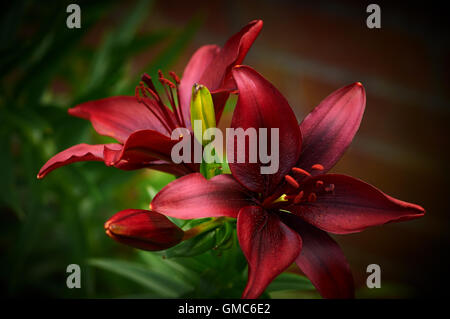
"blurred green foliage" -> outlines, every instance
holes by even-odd
[[[163,29],[144,31],[142,27],[152,14],[153,3],[149,1],[137,1],[132,3],[103,1],[77,1],[82,9],[82,29],[68,29],[65,23],[67,2],[62,1],[52,7],[36,1],[13,1],[2,13],[0,33],[1,62],[0,131],[2,177],[0,199],[2,231],[0,235],[1,262],[0,266],[2,295],[18,297],[35,296],[46,297],[239,297],[246,283],[246,261],[239,248],[234,227],[229,222],[192,241],[187,241],[175,249],[160,253],[142,252],[116,243],[104,234],[103,223],[117,211],[127,208],[146,208],[156,192],[174,178],[170,175],[146,170],[127,172],[107,167],[99,163],[79,163],[56,170],[43,180],[37,180],[36,175],[40,167],[55,153],[77,143],[103,143],[111,140],[95,134],[89,122],[68,116],[67,109],[81,102],[121,94],[132,95],[140,73],[156,74],[158,68],[166,72],[180,55],[202,22],[197,16],[181,29]],[[287,290],[301,290],[312,291],[312,286],[305,278],[297,275],[283,274],[268,289],[265,298],[272,292]],[[66,284],[66,266],[73,263],[81,265],[82,281],[81,289],[67,289]],[[142,69],[132,72],[132,59],[139,53],[157,47],[160,51]],[[114,23],[106,23],[113,17]]]

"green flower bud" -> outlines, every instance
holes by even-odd
[[[191,104],[191,122],[193,129],[195,138],[204,145],[210,142],[209,140],[203,140],[203,134],[208,128],[212,128],[216,127],[215,112],[212,97],[209,91],[204,85],[194,84],[192,89]],[[196,123],[201,120],[201,132],[200,127],[196,127]]]

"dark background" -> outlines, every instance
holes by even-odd
[[[102,257],[142,262],[142,255],[131,249],[118,245],[104,235],[102,224],[112,213],[125,208],[146,208],[152,195],[172,178],[151,172],[121,172],[97,163],[77,164],[59,170],[40,182],[35,177],[39,169],[51,155],[71,145],[82,142],[103,142],[107,140],[97,136],[86,122],[67,115],[66,110],[80,102],[118,94],[133,94],[140,73],[175,70],[180,76],[190,56],[201,45],[212,43],[223,44],[229,36],[253,19],[264,19],[264,28],[245,61],[274,83],[287,98],[300,120],[325,97],[337,88],[356,81],[363,82],[367,95],[366,110],[361,127],[350,149],[333,170],[365,180],[395,197],[422,205],[427,211],[425,217],[414,221],[373,228],[358,234],[335,237],[348,257],[357,284],[359,297],[401,298],[442,296],[440,289],[449,283],[447,278],[449,242],[448,223],[448,137],[450,81],[450,56],[445,9],[440,2],[430,1],[423,3],[376,1],[381,7],[381,29],[368,29],[365,23],[367,2],[353,1],[196,1],[114,1],[78,1],[82,11],[82,29],[69,31],[65,25],[67,2],[34,1],[14,1],[1,12],[1,86],[0,107],[1,167],[0,220],[1,284],[4,295],[16,297],[111,297],[132,296],[148,291],[134,282],[90,265],[85,260]],[[80,292],[65,288],[65,266],[70,263],[82,264],[86,275]],[[380,264],[382,271],[382,288],[377,290],[364,289],[367,264]],[[292,292],[271,297],[298,297],[303,295]],[[225,126],[232,116],[229,111],[221,124]]]

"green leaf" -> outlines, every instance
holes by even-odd
[[[165,251],[165,255],[167,258],[178,257],[186,257],[195,256],[203,253],[212,249],[215,245],[215,230],[213,230],[197,236],[188,240],[184,241],[176,246],[169,249]]]
[[[267,287],[266,292],[282,291],[287,290],[313,290],[315,289],[311,282],[305,277],[297,274],[289,273],[282,273]]]
[[[148,15],[152,5],[153,5],[153,1],[147,0],[140,0],[136,5],[132,11],[127,17],[117,30],[115,34],[115,40],[118,44],[125,45],[131,42],[138,29],[140,25]]]
[[[105,270],[110,271],[127,278],[157,293],[162,297],[171,298],[176,298],[190,290],[191,288],[167,275],[157,272],[156,270],[150,269],[138,263],[109,259],[103,259],[97,258],[88,260],[89,265]]]

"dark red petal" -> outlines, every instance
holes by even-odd
[[[179,97],[183,114],[183,117],[187,127],[190,127],[190,104],[192,89],[194,83],[198,83],[205,72],[207,72],[211,62],[214,58],[220,51],[220,47],[216,45],[206,45],[199,48],[194,54],[191,58],[186,67],[183,74],[179,87]]]
[[[337,243],[326,233],[306,223],[296,216],[291,214],[280,212],[280,217],[282,221],[292,229],[299,233],[302,239],[303,244],[301,253],[296,260],[297,264],[303,272],[311,281],[323,298],[354,298],[354,283],[350,268],[345,256]]]
[[[242,63],[249,50],[259,34],[263,25],[263,20],[254,20],[248,24],[237,33],[232,36],[226,43],[219,53],[212,61],[208,72],[204,73],[199,83],[208,87],[212,92],[223,86],[230,76],[230,72],[233,66],[238,65]]]
[[[198,83],[204,85],[212,92],[214,97],[216,92],[226,87],[228,92],[232,88],[224,82],[229,82],[231,68],[235,65],[242,63],[248,51],[258,35],[261,29],[263,24],[261,20],[256,20],[251,22],[228,40],[223,48],[213,45],[204,46],[195,52],[184,71],[180,86],[180,98],[183,112],[183,116],[188,127],[190,127],[190,102],[193,83]],[[219,98],[215,99],[216,118],[219,120],[226,100],[222,94]]]
[[[254,70],[246,66],[241,66],[233,69],[232,73],[239,91],[239,96],[233,116],[231,125],[233,129],[240,128],[245,129],[250,128],[267,128],[268,141],[270,146],[270,132],[273,127],[279,129],[279,167],[277,172],[273,174],[261,174],[261,167],[267,165],[260,162],[258,157],[258,163],[249,163],[249,152],[248,141],[246,145],[246,158],[245,163],[237,163],[238,145],[234,139],[229,139],[227,147],[228,154],[232,154],[232,148],[234,143],[234,163],[228,163],[234,176],[251,191],[267,194],[271,192],[284,178],[290,171],[297,161],[301,150],[301,135],[296,118],[287,101],[275,87]]]
[[[230,94],[230,91],[226,90],[220,90],[211,93],[212,95],[215,113],[216,121],[216,123],[219,123],[222,114],[227,101]]]
[[[130,134],[136,131],[145,129],[154,130],[164,134],[169,134],[161,122],[143,103],[139,103],[136,97],[128,96],[118,96],[98,100],[90,101],[79,105],[73,108],[69,109],[69,114],[85,119],[90,120],[94,128],[99,134],[112,137],[122,143],[128,138]],[[158,115],[160,112],[153,100],[145,99],[146,102]]]
[[[113,166],[117,168],[123,170],[134,170],[146,168],[160,171],[175,175],[177,177],[186,175],[192,172],[198,171],[198,168],[191,168],[191,166],[176,164],[161,160],[152,160],[154,161],[147,162],[135,163],[124,161],[120,161]]]
[[[173,223],[165,216],[159,213],[147,210],[133,209],[127,209],[117,213],[106,222],[104,227],[108,236],[119,242],[136,248],[153,251],[167,249],[179,243],[183,237],[184,233],[180,228]]]
[[[257,298],[262,294],[269,283],[295,261],[301,251],[302,241],[299,235],[281,222],[275,213],[268,212],[259,206],[248,206],[240,209],[237,221],[237,233],[240,245],[249,265],[247,285],[241,297],[250,299]]]
[[[288,209],[309,223],[325,231],[338,234],[344,234],[358,232],[363,230],[367,227],[381,225],[386,223],[404,221],[421,217],[425,214],[425,210],[420,206],[402,201],[389,196],[369,184],[349,176],[334,174],[318,175],[308,181],[302,186],[306,189],[312,190],[317,180],[323,181],[325,186],[333,184],[335,189],[331,192],[317,192],[317,199],[313,202],[302,202],[298,205],[290,207]]]
[[[116,150],[121,148],[121,144],[116,144],[101,144],[97,145],[79,144],[71,147],[57,154],[50,159],[45,164],[40,170],[37,176],[40,179],[44,178],[46,175],[55,169],[72,163],[84,161],[103,161],[103,153],[105,147]]]
[[[151,204],[151,209],[172,217],[183,219],[187,219],[222,216],[236,217],[241,207],[251,204],[251,200],[245,189],[229,175],[218,175],[207,181],[200,173],[193,173],[180,178],[170,183],[165,187],[156,195]]]
[[[314,175],[324,173],[334,166],[343,154],[351,142],[359,127],[365,107],[366,98],[364,89],[361,83],[358,82],[342,88],[334,92],[326,98],[309,114],[305,118],[300,125],[303,140],[302,151],[297,166],[309,171]],[[311,166],[317,163],[322,164],[325,170],[322,172],[315,170],[311,172]]]
[[[171,140],[171,138],[156,131],[150,130],[140,130],[142,131],[137,131],[131,134],[121,149],[110,149],[106,146],[105,148],[104,156],[106,165],[114,165],[122,161],[126,161],[130,164],[145,164],[155,160],[164,160],[171,163],[171,152],[172,148],[179,140]]]

